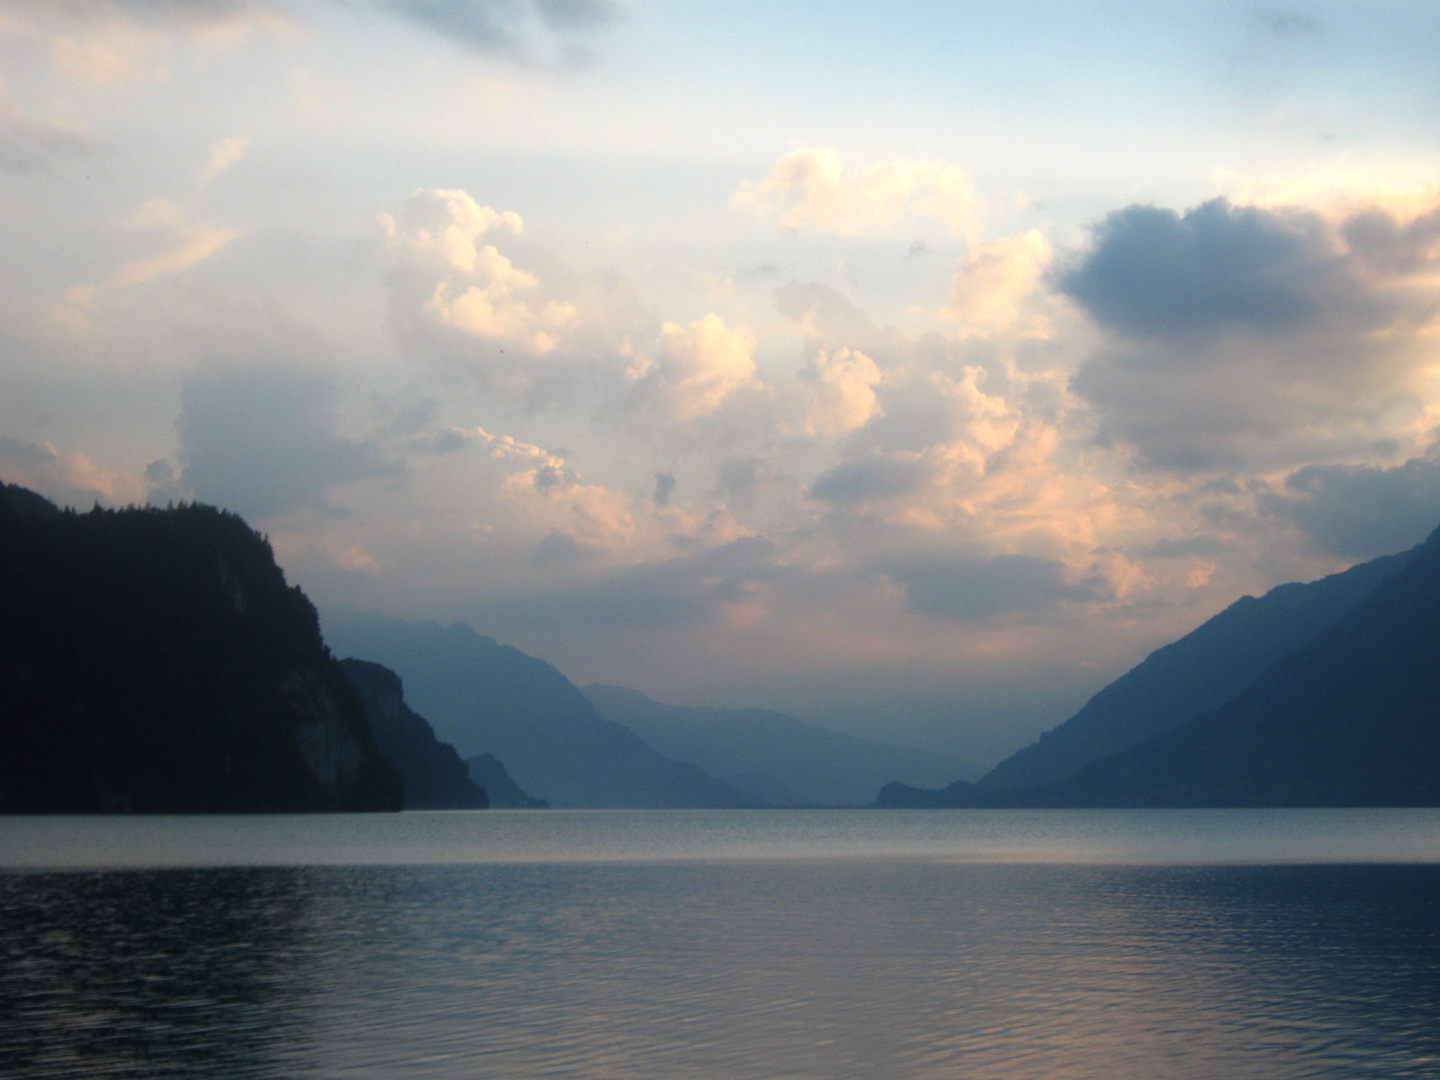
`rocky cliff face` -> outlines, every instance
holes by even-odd
[[[300,591],[287,585],[266,541],[235,516],[204,506],[77,513],[59,510],[20,488],[0,490],[0,812],[259,812],[399,809],[401,780],[377,748],[356,693],[321,639],[315,609]]]
[[[402,683],[398,675],[379,664],[351,658],[340,661],[341,667],[359,693],[378,746],[400,773],[405,787],[405,809],[484,809],[491,803],[484,785],[476,783],[453,747],[437,740],[430,724],[405,704]]]

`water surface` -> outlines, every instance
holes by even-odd
[[[1430,811],[1048,813],[649,812],[420,814],[324,818],[0,819],[0,974],[0,1056],[15,1077],[218,1077],[955,1078],[1147,1078],[1440,1077],[1440,815]]]

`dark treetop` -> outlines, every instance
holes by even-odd
[[[288,587],[267,542],[235,515],[199,505],[160,509],[61,511],[32,493],[8,486],[0,494],[0,810],[8,812],[250,812],[399,809],[402,781],[375,746],[357,694],[321,640],[316,611],[299,589]]]

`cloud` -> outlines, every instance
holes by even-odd
[[[198,179],[198,186],[202,188],[207,186],[232,166],[243,158],[248,148],[248,140],[237,136],[224,139],[212,144],[207,160]]]
[[[495,594],[468,609],[467,616],[483,624],[503,623],[528,629],[627,628],[661,632],[706,621],[729,604],[741,603],[753,594],[755,584],[772,578],[775,573],[776,544],[759,537],[744,537],[661,560],[610,569],[577,581],[564,581],[550,587],[509,596]]]
[[[282,39],[293,38],[298,25],[280,6],[249,0],[3,0],[14,34],[45,49],[55,72],[63,78],[99,86],[116,87],[160,83],[170,78],[168,62],[174,32],[202,51],[213,51],[247,40],[258,32]]]
[[[1440,452],[1433,450],[1427,456],[1413,458],[1398,466],[1310,465],[1295,471],[1286,478],[1282,490],[1269,496],[1263,503],[1271,512],[1295,521],[1319,549],[1347,558],[1366,559],[1406,549],[1420,542],[1440,525]]]
[[[1077,584],[1068,583],[1064,564],[1056,560],[1020,555],[1001,555],[985,558],[929,559],[890,568],[887,575],[906,586],[906,609],[934,618],[958,621],[969,621],[1022,612],[1036,615],[1065,602],[1093,602],[1107,598],[1103,579],[1087,579]]]
[[[1110,214],[1095,229],[1095,244],[1083,261],[1063,274],[1059,285],[1104,326],[1124,332],[1158,336],[1192,334],[1208,337],[1231,329],[1279,333],[1314,317],[1327,296],[1345,291],[1346,277],[1329,246],[1330,230],[1316,213],[1235,206],[1217,198],[1181,215],[1170,209],[1136,205]]]
[[[666,472],[657,472],[654,477],[655,485],[652,500],[658,508],[664,508],[669,505],[677,482],[674,475]]]
[[[829,349],[821,348],[812,357],[800,377],[813,388],[814,400],[805,421],[804,430],[807,435],[840,438],[863,426],[882,411],[878,403],[876,388],[885,377],[873,359],[864,353],[848,349]]]
[[[528,243],[520,215],[482,205],[461,189],[416,191],[397,214],[379,216],[394,260],[388,275],[391,323],[408,352],[438,366],[446,374],[464,377],[494,396],[520,400],[533,408],[580,397],[594,388],[600,367],[622,370],[621,347],[627,335],[648,336],[654,328],[625,283],[613,274],[575,275],[541,248]]]
[[[1071,387],[1094,408],[1100,439],[1132,444],[1147,465],[1188,470],[1285,459],[1287,441],[1310,448],[1346,425],[1367,425],[1413,398],[1416,377],[1434,360],[1428,337],[1440,306],[1440,206],[1405,215],[1381,207],[1345,204],[1326,212],[1310,208],[1235,206],[1219,198],[1182,214],[1155,207],[1133,206],[1111,214],[1095,228],[1093,247],[1056,277],[1058,285],[1108,333],[1108,340],[1079,366]]]
[[[953,277],[950,296],[953,314],[964,336],[985,336],[1010,330],[1020,321],[1023,305],[1040,283],[1051,257],[1049,244],[1037,229],[1022,234],[972,245]]]
[[[100,283],[74,285],[48,307],[50,320],[80,339],[93,334],[92,318],[99,300],[105,296],[177,274],[213,257],[242,235],[240,231],[204,222],[190,222],[185,211],[164,198],[149,201],[119,224],[129,232],[158,232],[169,240],[158,252],[124,262]]]
[[[1276,37],[1288,38],[1317,34],[1321,29],[1321,23],[1315,16],[1307,12],[1291,9],[1272,7],[1261,7],[1253,13],[1253,21],[1260,27]]]
[[[62,162],[91,156],[102,144],[87,128],[58,120],[32,117],[15,102],[0,81],[0,169],[15,172],[53,172]]]
[[[619,21],[621,6],[613,0],[380,0],[380,7],[447,38],[472,52],[532,65],[548,57],[569,65],[586,63],[592,57],[579,40]]]
[[[539,279],[502,254],[497,244],[520,237],[525,229],[519,215],[480,205],[462,190],[416,191],[397,216],[381,215],[381,224],[398,261],[390,277],[392,318],[403,335],[424,340],[494,389],[523,389],[528,380],[522,365],[525,357],[551,354],[560,342],[565,324],[573,320],[574,308],[557,301],[546,303],[538,292]]]
[[[694,431],[695,424],[723,410],[735,397],[761,389],[753,356],[754,337],[746,327],[728,327],[719,316],[711,313],[685,327],[672,323],[663,323],[655,350],[643,353],[630,348],[626,378],[630,385],[626,405],[627,412],[639,422],[675,432]]]
[[[181,409],[177,422],[182,485],[198,498],[238,512],[248,518],[263,519],[298,509],[334,513],[329,494],[338,486],[374,478],[401,479],[404,467],[387,455],[375,437],[351,437],[339,432],[340,386],[324,343],[276,308],[240,311],[199,343],[205,358],[183,384]]]
[[[858,461],[842,462],[821,475],[811,487],[811,495],[839,507],[856,507],[875,502],[893,499],[913,493],[928,482],[932,474],[931,465],[919,457],[878,457]]]
[[[552,530],[536,543],[532,551],[531,561],[535,566],[548,567],[570,564],[586,560],[595,554],[595,550],[589,546],[581,543],[568,533]]]
[[[64,506],[85,510],[98,503],[114,506],[143,503],[148,484],[99,464],[84,453],[62,453],[49,443],[39,444],[19,439],[0,437],[0,480],[28,487]]]
[[[791,281],[775,292],[776,305],[781,314],[802,326],[809,336],[852,345],[862,344],[876,336],[875,327],[869,317],[844,296],[829,286],[816,282],[805,283]]]
[[[778,216],[782,228],[799,231],[830,232],[848,237],[891,232],[899,222],[925,217],[941,222],[953,236],[966,237],[976,234],[980,216],[980,205],[968,173],[956,166],[923,161],[893,160],[846,171],[836,148],[801,148],[781,157],[768,177],[758,182],[743,181],[732,197],[732,205],[766,216]]]

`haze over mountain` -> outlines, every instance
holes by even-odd
[[[1273,654],[1276,642],[1260,633],[1266,629],[1285,641],[1319,617],[1342,609],[1329,625],[1280,657],[1224,704],[1117,753],[1095,759],[1070,776],[1036,785],[982,788],[960,781],[940,790],[924,790],[896,782],[885,786],[875,804],[879,807],[1119,807],[1440,805],[1440,625],[1440,532],[1439,528],[1420,547],[1308,585],[1284,587],[1259,600],[1239,603],[1193,634],[1151,657],[1169,661],[1180,694],[1197,687],[1195,671],[1175,659],[1238,657],[1242,647]],[[1127,700],[1133,702],[1148,690],[1159,707],[1165,703],[1154,665]]]
[[[466,761],[468,774],[473,781],[485,789],[492,807],[511,809],[545,809],[549,805],[545,800],[534,798],[521,789],[510,776],[501,761],[493,755],[487,753],[472,757]]]
[[[734,787],[772,805],[862,805],[870,802],[886,780],[899,779],[919,785],[934,785],[952,777],[964,767],[948,755],[904,748],[830,731],[775,712],[756,708],[732,709],[665,705],[629,688],[592,684],[582,690],[602,715],[627,727],[649,744],[675,760],[692,762]]]
[[[1154,651],[1140,664],[1099,692],[1074,716],[996,766],[977,782],[981,790],[994,790],[1038,785],[1073,775],[1087,763],[1122,751],[1224,705],[1284,655],[1307,643],[1356,607],[1378,584],[1401,571],[1418,549],[1381,557],[1312,582],[1280,585],[1259,598],[1246,595],[1181,639]]]
[[[349,658],[340,661],[341,669],[358,691],[378,747],[399,772],[404,783],[404,809],[483,809],[490,805],[486,790],[472,779],[467,767],[453,747],[436,739],[431,725],[405,704],[401,679],[383,665]]]
[[[316,611],[299,589],[288,586],[267,542],[236,516],[205,506],[64,513],[27,491],[8,486],[0,490],[0,810],[7,812],[106,812],[169,813],[400,809],[401,779],[377,748],[355,690],[321,639]]]
[[[1309,643],[1284,657],[1224,707],[1123,753],[1096,761],[1069,779],[1034,789],[994,793],[984,801],[992,805],[1110,806],[1377,806],[1440,805],[1440,550],[1439,529],[1403,565],[1351,611]]]
[[[415,621],[462,622],[544,658],[576,681],[639,687],[663,701],[759,706],[866,739],[937,750],[989,768],[1079,709],[1099,689],[1242,596],[1317,577],[1424,540],[1440,501],[1440,155],[1435,118],[1435,4],[1239,0],[1154,3],[664,3],[635,0],[0,0],[0,477],[81,509],[198,501],[232,510],[269,537],[287,575],[324,611],[380,611]]]
[[[466,625],[410,624],[399,620],[364,615],[327,618],[326,631],[339,650],[384,664],[403,678],[408,703],[430,721],[438,735],[471,759],[486,752],[497,756],[523,791],[561,807],[738,807],[757,803],[692,764],[673,762],[624,727],[602,717],[581,692],[550,664],[479,634]]]

